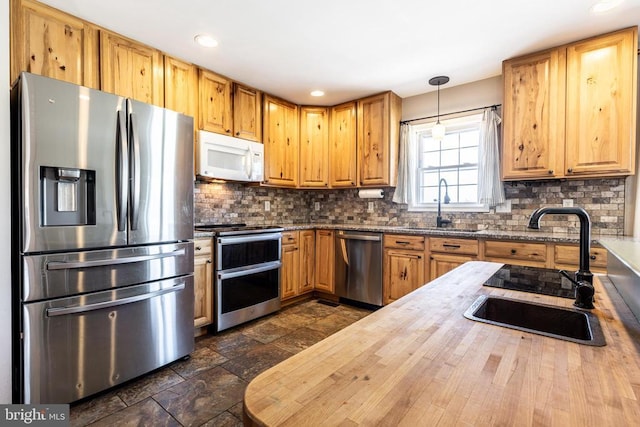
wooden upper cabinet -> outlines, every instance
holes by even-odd
[[[272,185],[291,187],[296,187],[298,182],[299,147],[298,140],[298,106],[268,95],[264,95],[263,140],[265,152],[265,183]]]
[[[611,175],[629,175],[635,172],[635,157],[637,61],[637,28],[629,29],[569,45],[567,49],[567,108],[565,173],[569,176],[602,174]]]
[[[329,109],[321,107],[301,107],[300,112],[300,187],[324,188],[328,186],[329,138]]]
[[[502,169],[503,179],[521,179],[545,177],[555,177],[563,174],[564,112],[565,57],[563,48],[548,51],[503,62],[504,90],[503,119],[503,138]]]
[[[366,98],[358,101],[357,129],[359,176],[359,186],[395,186],[397,178],[397,169],[399,138],[399,123],[401,115],[401,99],[391,91],[382,94]]]
[[[233,85],[233,136],[240,138],[257,142],[262,142],[262,94],[258,90],[235,83]]]
[[[232,135],[233,128],[232,121],[232,81],[222,76],[206,70],[200,69],[199,73],[200,111],[200,129],[221,134]]]
[[[505,180],[554,178],[588,178],[631,175],[635,172],[635,149],[637,86],[637,26],[559,47],[551,50],[505,61],[503,65],[504,90],[502,175]]]
[[[356,187],[357,159],[357,115],[356,101],[332,107],[330,119],[329,162],[329,183],[331,187]]]
[[[160,106],[164,106],[163,58],[160,51],[107,31],[100,30],[100,39],[101,90],[127,97],[143,102]]]
[[[195,122],[197,122],[198,103],[198,80],[197,67],[193,65],[165,55],[164,60],[164,91],[165,97],[164,106],[169,109],[193,117]]]
[[[12,0],[10,21],[11,29],[11,58],[10,77],[12,82],[17,78],[20,72],[24,71],[94,88],[99,88],[98,59],[98,30],[93,26],[77,18],[37,2],[28,0]]]

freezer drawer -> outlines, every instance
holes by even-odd
[[[193,273],[194,264],[193,257],[193,241],[181,243],[102,250],[26,256],[22,258],[23,289],[21,294],[23,302],[30,302],[39,300],[64,297],[153,281]]]
[[[193,326],[193,275],[80,296],[23,304],[23,339],[22,346],[24,359],[23,376],[24,403],[68,403],[93,394],[141,375],[189,354],[194,349]]]

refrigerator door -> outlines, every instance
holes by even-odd
[[[169,110],[132,100],[128,100],[129,161],[130,166],[129,211],[129,244],[142,244],[193,239],[193,118]]]
[[[119,172],[128,167],[126,155],[117,162],[117,151],[127,153],[126,129],[124,110],[124,98],[64,82],[23,72],[19,83],[12,91],[12,116],[19,124],[12,129],[14,215],[21,230],[19,252],[24,253],[118,246],[127,244],[126,225],[126,207],[118,199],[126,199],[127,188]]]
[[[171,362],[192,352],[194,347],[193,330],[193,275],[78,296],[24,304],[22,313],[25,325],[24,338],[24,403],[68,403],[129,380]]]

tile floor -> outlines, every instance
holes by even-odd
[[[316,300],[309,300],[283,309],[279,312],[215,335],[207,335],[196,339],[195,350],[189,359],[177,362],[90,399],[71,405],[70,413],[72,426],[211,426],[242,426],[242,399],[246,385],[261,372],[369,314],[369,310],[341,304],[335,307],[321,303]]]

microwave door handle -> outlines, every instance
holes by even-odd
[[[131,189],[130,226],[131,230],[137,230],[138,226],[140,193],[140,148],[136,114],[132,112],[129,114],[130,122],[130,146],[131,154],[130,169]]]
[[[124,113],[121,109],[117,114],[116,133],[116,203],[117,225],[118,231],[124,231],[126,226],[128,190],[128,181],[127,177],[128,169],[128,154],[127,141],[126,122]]]
[[[253,157],[253,153],[250,146],[249,148],[248,146],[247,153],[247,165],[246,169],[248,178],[251,179],[253,166],[253,161],[252,163]]]

